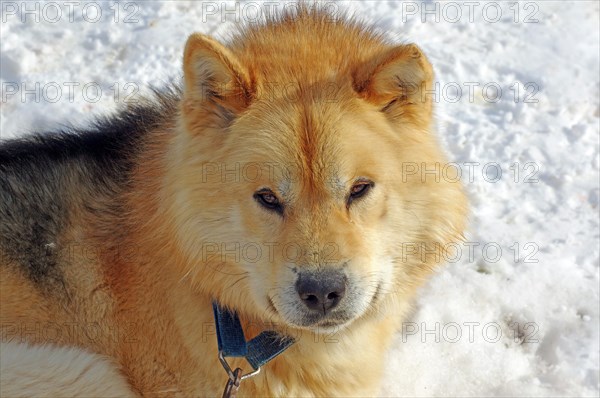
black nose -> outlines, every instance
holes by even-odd
[[[312,272],[300,273],[295,285],[297,291],[302,301],[309,309],[325,313],[339,304],[345,293],[347,277],[341,271],[323,271],[319,272]]]

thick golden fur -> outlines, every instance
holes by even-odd
[[[408,310],[416,290],[442,261],[430,253],[460,239],[465,220],[466,202],[458,183],[402,171],[407,163],[431,168],[446,161],[434,135],[431,98],[432,68],[417,46],[391,44],[358,23],[334,19],[325,13],[306,10],[244,30],[226,45],[199,33],[188,38],[184,56],[184,90],[175,112],[152,129],[134,160],[136,165],[130,184],[114,198],[104,193],[84,198],[74,192],[68,227],[57,241],[70,243],[73,249],[62,255],[65,285],[47,294],[10,264],[1,268],[2,341],[75,346],[114,358],[135,392],[147,396],[215,396],[222,392],[226,376],[218,361],[211,306],[212,298],[239,313],[248,338],[268,328],[296,337],[297,343],[263,368],[259,375],[241,383],[240,396],[373,396],[378,392],[385,351]],[[285,298],[285,286],[293,283],[288,254],[280,248],[299,247],[293,266],[317,269],[345,264],[360,286],[353,319],[336,328],[320,330],[296,324]],[[262,247],[261,259],[254,264],[220,252],[207,255],[206,250],[223,244]],[[265,186],[271,188],[287,203],[284,216],[261,209],[252,194]],[[357,177],[367,177],[376,183],[370,195],[347,207],[345,195]],[[247,370],[247,363],[232,361]],[[223,177],[222,169],[235,171]]]

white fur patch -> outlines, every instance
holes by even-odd
[[[105,357],[87,352],[77,348],[69,347],[62,348],[48,345],[44,346],[31,346],[24,344],[2,343],[0,347],[0,397],[83,397],[135,397],[125,378],[119,371],[117,366]]]

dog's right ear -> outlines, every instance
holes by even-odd
[[[184,96],[183,111],[186,116],[193,114],[210,118],[203,120],[222,126],[228,125],[234,118],[248,106],[253,96],[249,73],[232,52],[222,44],[208,36],[196,33],[189,37],[185,46],[183,62],[184,78]]]
[[[362,98],[376,106],[394,120],[403,119],[408,120],[416,118],[427,120],[431,120],[433,71],[430,63],[420,49],[414,44],[396,46],[388,49],[359,66],[354,72],[353,76],[355,89]]]

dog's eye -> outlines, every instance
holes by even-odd
[[[353,201],[362,197],[369,192],[374,185],[373,181],[367,180],[359,180],[354,184],[350,190],[350,193],[348,197],[347,205],[349,206]]]
[[[267,189],[258,190],[254,195],[255,200],[264,207],[270,210],[272,210],[282,214],[283,208],[279,200],[276,196],[271,190]]]

